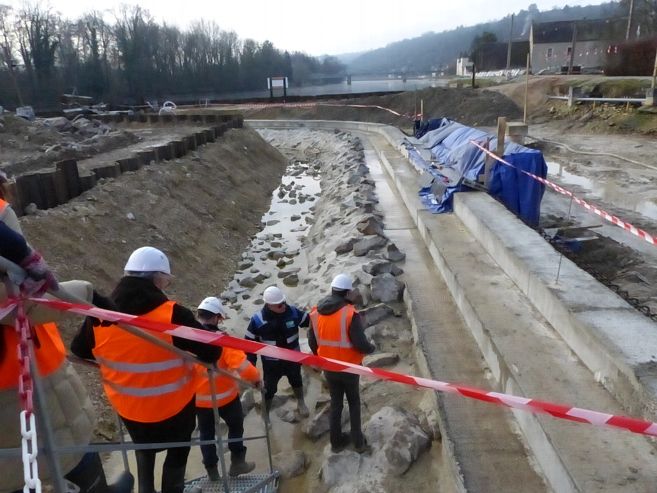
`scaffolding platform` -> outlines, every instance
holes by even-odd
[[[227,490],[222,480],[216,481],[211,481],[205,476],[186,482],[184,493],[274,493],[278,491],[279,481],[279,472],[275,471],[269,474],[249,474],[228,478]]]

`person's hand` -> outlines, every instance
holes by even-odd
[[[58,287],[58,283],[54,275],[41,255],[37,252],[33,250],[29,255],[24,258],[20,265],[25,271],[28,276],[21,285],[21,290],[29,295],[40,295],[51,289],[55,291]]]

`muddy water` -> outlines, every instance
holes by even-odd
[[[657,203],[655,203],[655,193],[651,190],[644,192],[640,192],[628,193],[627,184],[622,183],[611,180],[598,180],[586,177],[567,171],[563,164],[553,161],[548,161],[548,178],[556,179],[560,183],[566,185],[573,185],[579,187],[586,192],[600,199],[608,202],[615,206],[635,212],[652,219],[657,219]]]
[[[292,302],[301,288],[297,285],[285,284],[279,274],[283,271],[293,271],[298,269],[297,276],[304,280],[307,264],[301,245],[313,219],[313,207],[320,192],[319,174],[305,163],[295,162],[289,166],[280,186],[274,190],[270,209],[262,217],[263,228],[253,239],[243,258],[244,265],[253,264],[237,271],[227,290],[237,295],[237,300],[226,305],[231,317],[225,324],[229,331],[239,335],[243,335],[251,315],[263,307],[262,294],[266,287],[275,284],[284,289]],[[240,281],[247,277],[257,279],[259,275],[268,277],[250,288],[240,285]],[[276,251],[283,255],[279,260]],[[284,267],[281,260],[285,262]]]

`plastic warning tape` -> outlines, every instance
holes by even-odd
[[[314,367],[333,372],[343,372],[380,380],[390,381],[452,394],[456,394],[473,399],[537,414],[547,414],[560,419],[599,426],[619,428],[643,435],[657,436],[657,423],[634,418],[605,413],[508,394],[493,392],[471,387],[397,373],[377,368],[370,368],[349,363],[234,337],[220,332],[213,332],[172,324],[156,322],[140,316],[130,315],[89,306],[39,298],[30,298],[29,300],[57,310],[95,317],[101,320],[127,324],[145,329],[216,346],[233,348],[246,352],[280,359]],[[15,298],[11,303],[16,304]]]
[[[474,141],[469,141],[474,145],[491,157],[503,164],[513,168],[527,175],[560,193],[569,197],[575,202],[595,214],[651,244],[657,247],[657,239],[649,233],[631,224],[576,196],[570,191],[546,179],[526,171],[522,170],[495,154],[478,143]]]

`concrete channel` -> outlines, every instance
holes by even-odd
[[[245,122],[254,128],[344,130],[360,137],[386,220],[386,233],[406,254],[406,307],[413,326],[418,360],[426,377],[617,414],[631,414],[655,420],[655,372],[657,357],[657,326],[570,261],[564,258],[559,285],[553,283],[558,254],[538,235],[485,193],[457,193],[454,214],[433,216],[418,199],[421,177],[399,151],[404,135],[393,127],[358,122],[254,120]],[[654,491],[655,451],[653,440],[625,431],[572,423],[520,411],[516,412],[450,395],[435,395],[441,421],[443,452],[456,491],[574,491]]]

